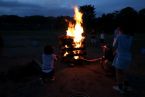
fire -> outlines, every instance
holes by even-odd
[[[66,46],[65,44],[65,48],[68,48],[67,44]]]
[[[84,31],[82,25],[83,21],[82,23],[82,18],[83,14],[79,11],[78,7],[74,7],[75,16],[74,14],[74,16],[75,24],[74,24],[71,22],[69,22],[67,31],[65,32],[67,32],[67,36],[69,36],[73,38],[73,43],[74,41],[73,46],[75,48],[81,48],[83,46],[82,43],[84,39],[84,37],[82,35]],[[76,50],[72,52],[75,54],[79,54],[80,52]],[[79,56],[74,56],[74,59],[79,59]]]
[[[65,52],[64,56],[66,56],[70,53],[67,52]]]

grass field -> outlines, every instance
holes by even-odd
[[[0,31],[3,39],[5,47],[4,45],[3,53],[1,57],[2,61],[2,64],[4,64],[0,69],[1,70],[6,70],[9,66],[7,65],[10,65],[10,67],[17,64],[23,64],[21,63],[17,62],[18,60],[21,62],[20,60],[22,59],[23,60],[27,59],[28,61],[25,62],[27,62],[33,59],[34,58],[41,60],[41,55],[44,45],[49,44],[53,45],[55,49],[56,53],[59,53],[59,36],[65,34],[65,32],[60,31]],[[145,34],[135,34],[134,39],[134,47],[133,52],[134,50],[134,55],[136,58],[136,55],[140,54],[140,50],[143,48],[145,48],[145,43],[144,45],[145,39],[144,40]],[[96,49],[89,47],[89,38],[87,38],[87,42],[88,48],[87,46],[88,52],[92,51],[92,52],[98,53],[97,49]],[[106,37],[106,41],[107,39],[110,43],[112,41],[111,37],[113,36],[109,35]],[[88,57],[93,57],[90,55],[89,54],[91,53],[88,53]],[[8,62],[5,60],[9,60],[13,62],[11,62]],[[96,57],[97,53],[96,55],[93,53],[94,54],[93,56]],[[15,62],[14,62],[12,61],[16,61],[16,64]],[[139,62],[141,62],[140,60]],[[2,68],[3,67],[5,68]]]
[[[104,73],[100,67],[99,63],[94,63],[82,66],[78,66],[71,68],[63,64],[58,61],[56,64],[56,80],[55,82],[51,84],[49,83],[45,86],[41,84],[40,80],[36,77],[29,78],[29,80],[21,82],[10,82],[12,81],[5,82],[1,82],[0,80],[0,97],[70,97],[70,95],[74,95],[77,93],[82,93],[88,95],[90,96],[88,97],[122,97],[122,95],[119,95],[111,89],[114,82],[113,80],[104,76]],[[11,68],[19,66],[22,66],[32,61],[34,58],[41,62],[41,55],[43,48],[45,44],[49,44],[53,45],[57,54],[59,54],[59,36],[65,34],[65,32],[49,31],[11,31],[7,32],[3,31],[0,31],[5,44],[2,55],[0,57],[0,72],[6,72]],[[145,97],[145,92],[144,94],[145,86],[145,55],[141,54],[140,52],[141,48],[145,48],[145,34],[136,34],[134,38],[133,61],[133,63],[130,69],[130,79],[132,82],[133,86],[135,89],[135,91],[124,96],[127,97]],[[98,47],[90,47],[89,44],[89,39],[88,37],[87,44],[87,57],[90,58],[94,58],[100,55],[100,51],[98,51]],[[110,41],[112,36],[108,35],[106,40]]]

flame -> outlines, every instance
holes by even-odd
[[[65,44],[65,48],[68,48],[67,44],[66,46]]]
[[[78,7],[74,7],[74,13],[75,11],[74,19],[76,23],[74,24],[71,22],[69,22],[67,31],[65,32],[67,32],[67,36],[71,36],[73,39],[74,45],[73,43],[74,48],[78,48],[82,47],[82,43],[84,39],[84,37],[82,35],[84,31],[82,25],[83,21],[82,23],[82,18],[83,14],[79,11]],[[74,54],[78,54],[80,52],[78,51],[74,51],[73,50]],[[78,59],[80,57],[78,56],[74,56],[74,59]]]
[[[79,59],[79,56],[74,56],[74,59]]]
[[[66,56],[70,53],[67,52],[65,52],[64,56]]]

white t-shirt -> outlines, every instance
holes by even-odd
[[[105,39],[105,37],[104,33],[101,33],[100,35],[100,39]]]
[[[57,60],[56,55],[54,54],[42,54],[42,71],[46,73],[51,72],[54,68],[54,61]]]

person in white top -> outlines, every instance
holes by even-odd
[[[105,42],[105,35],[104,31],[100,33],[100,42],[101,44]]]
[[[48,45],[44,47],[44,50],[42,56],[42,79],[45,81],[50,79],[51,80],[55,80],[54,75],[54,63],[57,59],[56,55],[54,53],[52,46]]]

